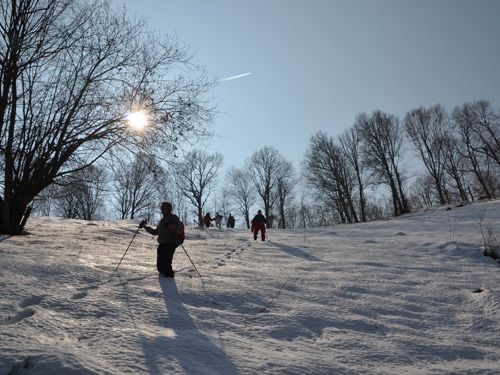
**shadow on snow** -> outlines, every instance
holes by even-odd
[[[325,262],[325,261],[310,254],[305,252],[299,248],[287,245],[274,242],[272,242],[272,244],[280,249],[290,255],[308,260],[313,261]]]
[[[189,313],[182,303],[175,279],[159,277],[159,283],[161,287],[167,311],[164,318],[160,318],[158,323],[165,335],[159,336],[152,340],[144,342],[144,353],[154,353],[154,355],[148,355],[150,374],[162,374],[165,370],[173,373],[181,367],[185,374],[239,374],[238,370],[228,357],[224,351],[213,343],[197,329],[195,321],[191,318]]]

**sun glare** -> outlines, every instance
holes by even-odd
[[[131,127],[137,130],[142,130],[147,124],[147,118],[145,113],[143,110],[131,113],[127,116],[127,120],[128,120]]]

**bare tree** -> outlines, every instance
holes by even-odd
[[[125,10],[112,10],[109,1],[55,0],[9,0],[0,2],[0,163],[4,172],[0,182],[2,195],[0,199],[0,233],[20,234],[30,213],[28,206],[35,197],[55,180],[91,165],[113,147],[142,148],[153,154],[160,145],[162,150],[175,150],[182,140],[206,133],[214,112],[204,94],[214,85],[205,78],[204,72],[191,64],[187,48],[174,39],[161,37],[146,30],[144,20],[128,20]],[[128,125],[126,113],[141,109],[148,117],[148,127],[142,131],[132,130]]]
[[[175,181],[176,185],[180,191],[191,203],[197,209],[198,226],[203,226],[203,213],[206,202],[213,192],[218,172],[223,162],[223,156],[218,153],[211,155],[201,150],[194,150],[186,154],[183,161],[177,163],[175,167]]]
[[[348,223],[359,222],[355,206],[354,198],[354,194],[356,183],[356,175],[352,166],[343,150],[333,139],[323,132],[319,132],[311,137],[309,147],[306,153],[304,164],[304,175],[311,187],[315,189],[326,205],[334,208],[341,222]]]
[[[367,166],[371,170],[375,182],[385,184],[389,186],[391,192],[394,211],[395,216],[410,212],[410,210],[406,196],[404,186],[405,177],[402,172],[401,167],[401,162],[403,154],[404,134],[398,118],[392,115],[379,111],[375,111],[370,117],[365,112],[357,116],[355,125],[361,137],[363,144],[363,158]]]
[[[242,170],[232,167],[227,171],[226,180],[228,187],[228,193],[231,199],[237,207],[239,212],[244,216],[247,228],[250,229],[250,210],[256,199],[256,193],[252,186],[250,175]]]
[[[264,205],[264,210],[268,227],[273,228],[275,217],[273,210],[276,202],[279,197],[277,190],[281,176],[280,172],[283,166],[286,161],[276,148],[270,146],[266,146],[255,152],[252,156],[246,163],[246,168],[249,172],[255,189],[257,193],[261,198]]]
[[[440,204],[445,204],[449,199],[446,191],[444,162],[446,149],[445,144],[450,128],[447,114],[443,106],[437,105],[428,109],[422,107],[412,110],[405,115],[404,122],[407,133],[415,146],[418,153],[434,183],[438,198]]]
[[[467,112],[469,122],[470,120],[472,130],[481,141],[481,145],[478,150],[478,151],[483,153],[493,160],[500,167],[500,113],[494,111],[489,102],[484,100],[480,100],[472,103],[467,103],[463,105],[462,110],[463,113]]]
[[[469,172],[473,173],[481,189],[480,195],[485,194],[488,199],[494,198],[495,194],[491,182],[491,159],[488,154],[484,152],[484,142],[478,134],[477,123],[475,115],[467,103],[462,106],[455,107],[452,116],[458,130],[459,136],[463,147],[456,149],[468,160]]]
[[[460,142],[453,133],[444,139],[444,169],[451,178],[449,182],[453,191],[449,193],[452,193],[457,196],[459,201],[464,202],[469,201],[467,191],[467,187],[465,174],[468,168],[466,159],[459,150]]]
[[[411,194],[410,198],[412,202],[412,207],[416,208],[420,208],[429,207],[433,205],[435,196],[436,188],[434,179],[429,175],[418,177],[414,183],[411,187]]]
[[[104,207],[103,199],[106,189],[106,182],[105,169],[93,165],[78,171],[65,177],[64,181],[64,185],[61,186],[57,195],[56,204],[63,217],[75,219],[90,220],[96,220],[102,218],[102,214]]]
[[[54,208],[55,198],[57,195],[59,188],[56,184],[50,185],[39,194],[33,202],[33,212],[41,216],[50,216],[53,212]]]
[[[158,193],[157,185],[164,183],[160,178],[165,173],[162,169],[156,162],[154,158],[144,154],[137,154],[132,161],[126,160],[126,155],[121,155],[115,158],[111,164],[111,168],[113,172],[113,180],[112,184],[114,201],[114,205],[119,214],[119,219],[132,219],[136,218],[140,215],[148,214],[149,206],[155,201],[155,208],[159,202],[154,200],[157,198]]]
[[[287,228],[287,213],[292,207],[296,181],[296,175],[292,163],[283,159],[283,160],[279,168],[275,173],[278,181],[276,189],[278,208],[278,228]]]
[[[351,165],[356,175],[358,194],[359,198],[360,213],[362,222],[367,222],[366,211],[365,182],[364,181],[364,168],[361,149],[361,140],[356,128],[354,126],[347,130],[339,137],[340,145],[344,153]]]

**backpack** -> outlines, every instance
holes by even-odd
[[[183,243],[185,239],[184,226],[183,222],[179,220],[182,230],[182,232],[180,233],[178,233],[179,245],[183,244]]]
[[[176,233],[174,230],[173,232],[177,234],[178,237],[177,246],[183,244],[183,243],[185,239],[184,227],[184,223],[179,219],[179,221],[181,228],[181,233]],[[168,227],[166,226],[172,222],[169,222],[165,221],[165,227]],[[170,220],[172,220],[171,218]]]

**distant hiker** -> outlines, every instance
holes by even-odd
[[[172,268],[172,261],[175,250],[180,242],[178,235],[183,231],[178,215],[172,214],[172,206],[170,202],[165,201],[161,203],[161,210],[163,217],[158,224],[156,230],[146,225],[145,220],[141,222],[139,226],[144,229],[149,233],[153,235],[158,235],[158,239],[159,244],[157,250],[157,269],[159,273],[166,277],[174,277],[175,273]]]
[[[227,227],[230,228],[234,228],[235,224],[235,219],[231,214],[230,212],[229,215],[227,219]]]
[[[261,237],[262,241],[265,241],[265,237],[266,227],[267,220],[263,214],[262,216],[262,211],[258,209],[258,214],[253,218],[251,222],[252,224],[251,231],[253,232],[254,236],[254,240],[257,240],[257,236],[260,229],[261,232]]]
[[[217,228],[221,229],[221,227],[223,216],[221,215],[217,212],[216,213],[215,219],[214,217],[215,223]]]
[[[205,225],[207,228],[210,227],[211,220],[212,221],[215,219],[212,219],[209,212],[208,211],[204,217],[203,221]]]

